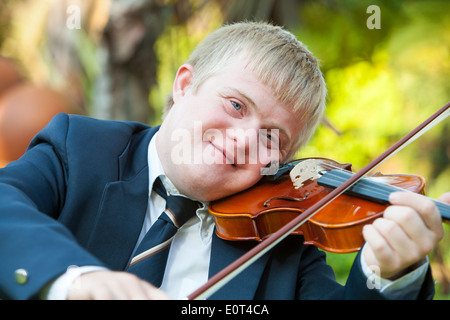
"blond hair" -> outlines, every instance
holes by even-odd
[[[218,73],[231,64],[233,59],[245,52],[248,62],[248,67],[257,77],[260,81],[271,88],[275,97],[285,106],[292,109],[298,117],[299,125],[303,127],[288,156],[290,157],[309,140],[321,118],[325,108],[326,92],[326,85],[317,60],[312,54],[294,35],[280,27],[266,23],[252,22],[242,22],[223,26],[210,34],[194,49],[186,63],[194,66],[194,74],[192,86],[194,91],[205,81],[210,77]],[[172,107],[173,101],[170,95],[165,111],[166,112]]]

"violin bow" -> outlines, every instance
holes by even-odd
[[[193,300],[199,300],[208,298],[250,265],[279,243],[328,204],[344,192],[369,172],[391,157],[405,147],[414,141],[426,132],[449,116],[450,112],[450,101],[430,117],[376,158],[358,172],[353,175],[338,187],[333,190],[326,196],[299,215],[277,231],[270,235],[263,241],[247,252],[228,266],[209,279],[206,283],[189,295],[186,299]]]

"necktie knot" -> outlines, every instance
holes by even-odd
[[[170,217],[174,225],[179,228],[192,217],[195,215],[196,211],[199,207],[199,202],[180,196],[171,195],[167,198],[166,203],[166,214],[168,210],[174,216]]]
[[[166,212],[167,216],[171,221],[177,228],[179,228],[192,217],[194,216],[196,211],[202,205],[198,202],[185,197],[178,195],[169,195],[166,190],[159,176],[154,183],[153,189],[161,196],[166,200]],[[162,219],[166,219],[163,214]]]
[[[166,200],[166,208],[149,230],[136,250],[136,254],[131,261],[127,270],[136,274],[157,286],[161,285],[163,275],[170,245],[177,230],[194,215],[199,207],[200,203],[179,195],[168,195],[160,179],[156,178],[153,189]]]

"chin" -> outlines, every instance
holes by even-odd
[[[228,183],[222,179],[220,179],[220,176],[212,174],[207,176],[199,175],[194,175],[188,180],[179,189],[180,192],[191,198],[201,201],[211,201],[220,199],[233,194],[238,191],[236,186],[233,186],[233,188],[227,187]]]
[[[229,164],[190,164],[176,167],[177,174],[181,179],[176,187],[180,192],[189,197],[201,201],[211,201],[220,199],[233,194],[237,193],[250,187],[262,177],[258,174],[256,175],[242,168]]]

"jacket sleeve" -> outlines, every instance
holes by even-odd
[[[422,284],[418,283],[412,283],[411,285],[417,286],[417,288],[407,290],[388,293],[383,293],[378,290],[376,281],[371,278],[367,278],[362,269],[361,262],[361,252],[359,252],[352,267],[346,286],[346,298],[351,299],[359,299],[363,300],[376,299],[432,299],[434,295],[434,283],[432,279],[431,269],[428,265]]]
[[[364,274],[360,266],[360,258],[359,253],[356,257],[345,285],[341,285],[336,282],[334,273],[330,266],[326,264],[325,257],[325,253],[312,246],[306,246],[306,251],[303,256],[302,263],[299,273],[298,295],[298,299],[329,300],[384,300],[388,298],[378,290],[367,287],[367,278]]]
[[[66,193],[67,157],[65,144],[68,128],[68,115],[61,114],[54,118],[47,127],[33,139],[28,150],[23,157],[0,170],[0,299],[30,299],[36,297],[45,284],[66,271],[67,267],[73,265],[101,265],[103,264],[80,246],[67,228],[57,221],[60,211],[63,206]]]

